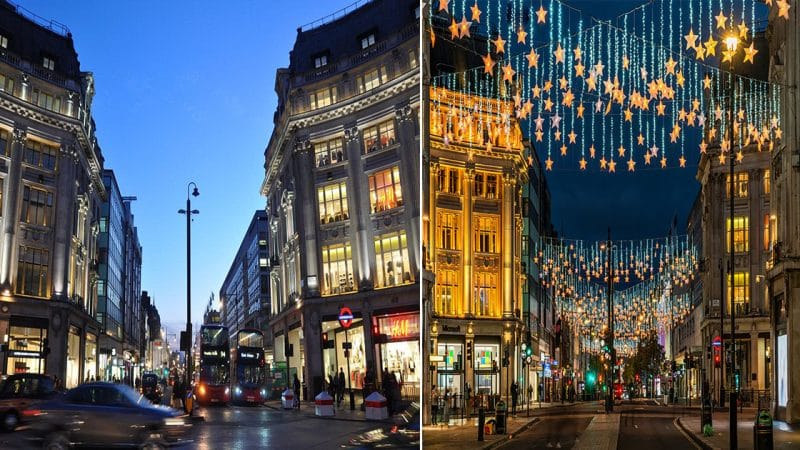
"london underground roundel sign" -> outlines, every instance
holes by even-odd
[[[341,307],[338,318],[340,323],[343,328],[348,329],[352,323],[353,319],[353,314],[349,307]]]

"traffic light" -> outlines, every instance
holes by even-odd
[[[494,372],[498,372],[497,360],[492,360],[492,371]]]
[[[329,336],[327,332],[323,333],[322,334],[322,348],[324,349],[335,348],[335,344],[334,341],[330,340]]]
[[[502,363],[503,368],[504,367],[509,367],[510,363],[510,356],[509,349],[507,346],[504,350],[504,355]]]
[[[595,374],[592,372],[587,372],[586,379],[586,381],[589,386],[593,386],[595,384],[596,378]]]

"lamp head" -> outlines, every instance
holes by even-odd
[[[739,37],[735,35],[731,35],[725,38],[725,43],[726,47],[729,51],[734,52],[736,51],[739,43]]]
[[[192,193],[192,196],[196,197],[200,195],[199,192],[198,188],[195,186]]]

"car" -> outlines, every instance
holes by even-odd
[[[27,374],[15,374],[8,377],[0,386],[0,424],[4,431],[13,431],[24,421],[23,411],[40,401],[47,400],[56,395],[54,379],[46,375],[25,373]]]
[[[31,439],[43,443],[45,448],[56,450],[74,446],[113,447],[132,447],[158,449],[189,442],[187,437],[191,424],[181,413],[168,407],[155,405],[129,386],[105,382],[94,382],[81,385],[68,391],[61,397],[36,405],[34,409],[28,410],[27,415],[32,417],[30,429]]]
[[[159,379],[157,375],[153,373],[146,373],[142,375],[141,384],[141,391],[144,396],[154,404],[160,404],[161,402],[162,392],[159,383]]]
[[[367,449],[385,448],[406,449],[416,449],[420,448],[420,412],[418,403],[411,403],[405,410],[393,417],[393,424],[373,429],[358,435],[342,447],[346,448]]]

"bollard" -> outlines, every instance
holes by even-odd
[[[704,430],[706,425],[712,425],[712,409],[709,398],[705,398],[702,403],[701,414],[701,433]]]
[[[754,450],[773,450],[773,422],[770,413],[766,410],[761,409],[759,412],[754,423]]]
[[[506,434],[507,428],[507,408],[505,402],[501,401],[496,404],[496,414],[495,418],[496,422],[496,434]]]
[[[484,434],[485,416],[485,412],[483,407],[482,406],[479,408],[478,415],[478,441],[484,441]]]

